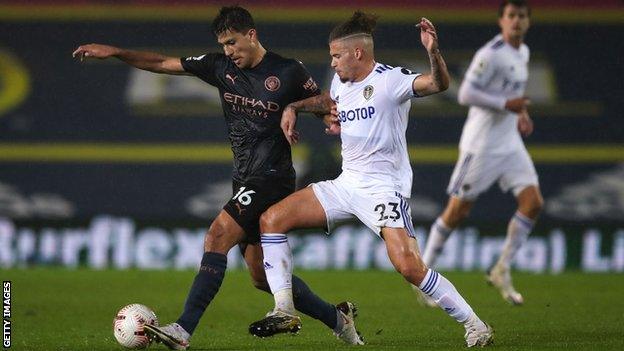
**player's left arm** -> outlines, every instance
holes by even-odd
[[[438,45],[438,39],[436,30],[432,23],[427,18],[422,18],[420,23],[416,26],[420,28],[421,41],[423,45],[427,50],[430,61],[431,73],[421,75],[413,80],[413,91],[419,96],[424,96],[433,94],[444,91],[449,88],[450,78],[446,64],[440,52]]]
[[[322,93],[314,79],[301,61],[297,61],[293,74],[294,79],[299,81],[298,86],[300,94],[297,100],[299,101],[320,95]],[[318,110],[324,110],[322,111],[312,111],[312,113],[326,124],[325,132],[328,134],[339,134],[340,131],[336,112],[335,103],[332,102],[332,107],[329,112],[325,111],[326,107],[316,108]]]

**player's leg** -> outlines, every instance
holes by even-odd
[[[296,332],[300,327],[300,319],[294,315],[294,306],[301,311],[298,300],[304,305],[308,303],[308,299],[312,298],[309,288],[303,284],[298,278],[292,275],[292,256],[285,233],[295,228],[326,227],[330,228],[324,207],[317,196],[316,191],[326,192],[324,196],[332,196],[329,192],[332,182],[322,182],[297,192],[269,208],[261,217],[260,224],[262,235],[262,245],[264,253],[264,269],[275,300],[275,310],[265,318],[250,325],[250,333],[257,336],[265,337],[284,332]],[[346,343],[360,345],[365,343],[355,327],[354,320],[357,310],[353,304],[345,301],[334,306],[338,310],[336,322],[333,328],[335,335]],[[322,300],[318,299],[313,305],[319,305]],[[326,323],[330,328],[333,323]]]
[[[450,196],[447,206],[440,217],[438,217],[431,227],[426,243],[422,258],[425,264],[429,267],[435,267],[435,262],[443,250],[444,245],[453,231],[469,214],[474,202],[462,199],[454,196]],[[434,300],[422,292],[418,285],[412,285],[413,290],[416,292],[419,303],[424,306],[433,307],[437,306]]]
[[[223,280],[227,264],[227,252],[243,238],[244,234],[243,230],[226,211],[221,211],[210,227],[204,239],[204,251],[199,270],[188,293],[183,312],[176,322],[162,327],[146,327],[146,331],[171,349],[184,350],[189,346],[189,340],[205,310],[219,290]]]
[[[204,241],[204,252],[198,273],[193,283],[185,304],[184,311],[177,322],[187,331],[192,334],[206,308],[218,291],[222,283],[227,264],[227,255],[228,251],[243,239],[244,232],[240,225],[223,209],[210,226]]]
[[[459,160],[454,169],[447,191],[450,196],[449,201],[443,213],[432,226],[428,237],[423,256],[424,262],[430,267],[434,267],[435,263],[443,248],[444,244],[452,232],[468,215],[474,203],[480,194],[488,189],[493,183],[504,175],[505,165],[508,161],[506,155],[486,155],[461,152]],[[418,292],[419,301],[425,306],[433,306],[432,300],[421,293],[419,288],[414,285],[414,290]]]
[[[261,215],[260,222],[261,241],[264,259],[263,265],[267,281],[274,297],[275,305],[274,311],[263,319],[251,324],[249,328],[250,333],[257,336],[265,337],[284,332],[298,332],[301,326],[300,318],[296,316],[293,295],[293,280],[292,276],[293,262],[292,253],[286,236],[287,232],[294,228],[321,227],[326,222],[324,210],[316,198],[312,189],[308,187],[292,194],[272,206]]]
[[[451,196],[444,211],[440,217],[438,217],[430,229],[423,255],[423,259],[426,265],[433,267],[438,257],[441,253],[446,241],[452,232],[469,214],[475,202]]]
[[[267,280],[275,299],[275,309],[293,315],[295,310],[292,295],[292,253],[286,235],[288,231],[297,228],[324,227],[326,221],[325,212],[310,186],[292,194],[271,207],[261,215],[260,220],[261,241],[264,254],[264,266]]]
[[[449,197],[448,203],[443,213],[439,216],[431,227],[423,254],[423,258],[426,264],[431,267],[435,267],[435,262],[440,254],[446,241],[454,229],[468,216],[473,204],[480,192],[488,188],[495,180],[494,175],[496,172],[492,161],[477,154],[466,152],[461,152],[452,174],[447,190]]]
[[[313,318],[321,321],[331,329],[336,329],[338,318],[338,312],[335,306],[323,300],[313,293],[304,281],[294,274],[292,280],[294,305],[297,310]],[[263,254],[261,244],[240,244],[245,248],[240,250],[244,252],[244,257],[250,272],[253,284],[258,289],[271,293],[269,285],[266,279],[263,263]]]
[[[511,263],[519,249],[526,241],[543,207],[543,198],[539,188],[537,175],[533,164],[528,154],[524,149],[509,156],[506,162],[506,170],[499,183],[503,192],[512,189],[518,203],[518,207],[508,224],[507,233],[500,257],[496,263],[490,270],[488,276],[488,281],[499,289],[504,299],[514,305],[521,305],[524,301],[523,296],[514,289],[510,271]]]
[[[518,250],[526,240],[532,229],[541,211],[543,204],[543,199],[538,186],[531,185],[520,191],[517,197],[518,209],[511,219],[508,225],[507,236],[503,248],[502,253],[497,263],[509,269],[509,267]]]
[[[396,270],[410,283],[420,288],[422,292],[429,296],[450,316],[463,325],[466,331],[465,337],[467,346],[485,346],[493,342],[493,330],[476,315],[470,306],[459,293],[450,281],[440,274],[426,266],[415,247],[414,238],[409,236],[407,228],[395,228],[383,227],[381,232],[386,244],[388,255]]]

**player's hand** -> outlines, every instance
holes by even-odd
[[[519,98],[511,99],[506,101],[505,105],[505,109],[517,113],[521,113],[522,111],[527,109],[527,108],[530,104],[531,103],[529,99],[525,97],[521,97]]]
[[[432,52],[434,50],[438,49],[438,38],[436,30],[432,23],[427,19],[423,17],[420,22],[415,26],[420,29],[421,42],[428,52]]]
[[[523,137],[527,137],[531,135],[533,131],[534,127],[533,121],[532,120],[529,115],[527,110],[525,109],[518,114],[518,130]]]
[[[297,143],[299,139],[299,133],[295,129],[296,121],[297,117],[297,113],[293,107],[287,106],[283,111],[280,126],[289,144],[293,145]]]
[[[116,47],[106,45],[96,44],[89,44],[80,46],[71,54],[74,58],[78,57],[82,61],[87,58],[93,58],[104,59],[115,55],[119,53],[120,49]]]
[[[329,135],[339,135],[341,130],[338,114],[337,108],[336,104],[333,104],[332,108],[329,114],[326,115],[322,118],[327,128],[325,128],[325,133]]]

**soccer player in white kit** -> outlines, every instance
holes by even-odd
[[[528,75],[529,48],[522,42],[529,27],[530,10],[526,2],[521,0],[505,0],[499,6],[499,24],[501,32],[477,51],[461,85],[458,97],[460,104],[470,106],[468,115],[459,144],[460,154],[447,191],[450,196],[446,209],[432,226],[423,256],[425,264],[434,267],[437,256],[441,253],[444,243],[450,234],[467,216],[477,197],[496,181],[504,192],[511,190],[518,201],[518,208],[509,223],[506,238],[501,255],[488,274],[488,281],[499,289],[504,299],[515,305],[523,304],[523,297],[513,287],[510,272],[510,262],[531,231],[543,205],[543,200],[539,189],[537,173],[520,135],[529,136],[534,128],[527,111],[528,100],[524,96]],[[421,295],[426,304],[433,305],[431,299]]]
[[[416,74],[405,68],[391,66],[375,62],[372,34],[377,18],[358,11],[346,22],[334,28],[329,37],[331,64],[336,73],[332,82],[330,92],[288,105],[282,116],[282,127],[289,142],[296,142],[299,136],[294,129],[297,112],[328,111],[335,101],[339,122],[328,128],[334,132],[340,130],[342,145],[342,173],[338,178],[314,184],[291,195],[268,209],[261,217],[260,222],[265,271],[275,300],[275,309],[263,319],[250,325],[250,333],[264,337],[283,332],[297,332],[302,322],[295,314],[292,295],[292,255],[285,233],[295,228],[326,227],[328,232],[339,222],[356,217],[385,241],[389,258],[396,269],[407,281],[420,287],[423,292],[434,299],[444,311],[465,327],[467,346],[485,346],[492,342],[493,330],[477,316],[451,283],[440,274],[428,268],[421,259],[417,247],[407,199],[411,195],[412,175],[405,138],[411,98],[425,96],[446,90],[449,83],[448,71],[438,48],[437,34],[431,22],[423,18],[419,24],[422,43],[430,56],[431,74]],[[354,315],[356,307],[349,303],[348,312]],[[354,328],[346,331],[357,333]]]

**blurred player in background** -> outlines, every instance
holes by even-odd
[[[501,32],[477,51],[469,67],[459,91],[459,103],[470,107],[459,145],[460,154],[447,190],[450,197],[446,209],[431,227],[423,257],[426,265],[433,266],[451,232],[467,217],[476,199],[496,182],[504,192],[511,190],[517,199],[518,207],[508,225],[507,234],[501,255],[488,274],[488,281],[499,289],[504,299],[515,305],[521,305],[524,297],[513,288],[510,272],[510,265],[517,251],[526,240],[543,206],[543,201],[535,168],[522,140],[522,136],[528,137],[533,132],[533,123],[527,111],[529,100],[524,97],[528,74],[529,49],[523,40],[530,26],[530,9],[525,0],[505,0],[499,7],[499,24]],[[433,303],[427,296],[420,295],[429,306]]]
[[[291,195],[268,209],[261,217],[260,223],[266,275],[275,299],[275,309],[263,319],[250,325],[250,333],[260,336],[269,336],[299,325],[301,320],[295,314],[292,291],[292,255],[285,233],[295,228],[326,227],[328,232],[340,221],[357,218],[384,240],[391,262],[407,281],[420,287],[424,293],[432,297],[448,314],[465,327],[467,346],[485,346],[492,342],[493,330],[477,316],[451,283],[440,274],[428,268],[421,259],[417,247],[407,198],[411,195],[412,177],[405,136],[408,120],[411,98],[433,94],[446,90],[449,83],[448,71],[438,48],[437,34],[431,22],[423,18],[419,24],[421,41],[428,53],[431,66],[431,74],[416,74],[405,68],[388,66],[375,61],[372,33],[376,24],[376,17],[357,11],[350,19],[334,28],[329,37],[331,64],[335,71],[330,91],[289,105],[283,112],[282,128],[290,143],[298,141],[295,128],[297,113],[303,111],[319,113],[328,112],[335,100],[337,106],[342,148],[342,173],[337,179],[316,183]]]
[[[140,52],[96,44],[82,45],[73,52],[74,57],[103,59],[115,57],[135,67],[158,73],[181,75],[193,75],[218,88],[234,156],[233,185],[233,196],[212,223],[204,240],[204,253],[199,270],[191,287],[182,314],[176,322],[162,327],[146,326],[148,332],[172,349],[186,349],[203,313],[220,288],[226,270],[228,250],[239,244],[256,288],[270,292],[264,272],[259,233],[259,217],[269,207],[295,191],[295,173],[292,163],[290,146],[280,127],[282,111],[289,103],[320,94],[317,84],[300,62],[266,51],[259,41],[254,22],[248,11],[238,6],[222,7],[212,25],[212,30],[225,53],[210,53],[195,57],[175,58],[149,52]],[[293,288],[296,309],[323,322],[343,341],[353,344],[363,344],[354,326],[353,313],[346,301],[335,306],[317,297],[300,278],[294,277]]]

